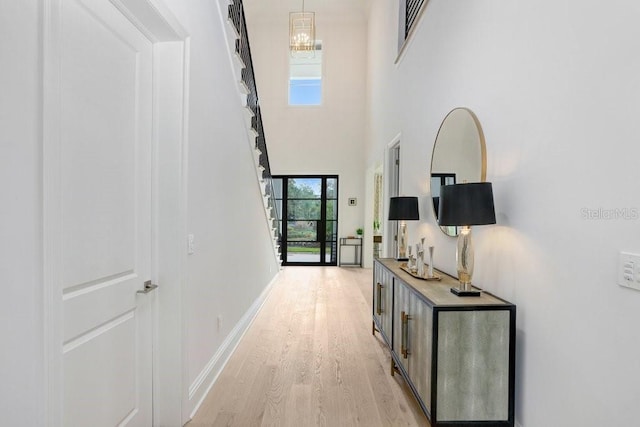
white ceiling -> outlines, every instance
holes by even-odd
[[[366,20],[371,0],[305,0],[304,6],[305,11],[316,12],[316,20],[335,19],[346,19]],[[302,7],[302,0],[243,0],[245,13],[253,22],[264,21],[275,21],[288,20],[289,12],[301,11]]]

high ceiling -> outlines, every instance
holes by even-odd
[[[370,3],[371,0],[304,0],[304,6],[306,11],[311,11],[316,13],[316,19],[321,20],[330,19],[334,20],[349,19],[366,20]],[[302,7],[302,0],[243,0],[246,15],[253,21],[277,21],[288,20],[289,12],[301,11]]]

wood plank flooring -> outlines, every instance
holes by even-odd
[[[390,356],[378,333],[371,335],[371,287],[372,274],[371,269],[327,267],[286,267],[281,273],[264,305],[188,427],[231,426],[251,427],[256,426],[430,426],[401,375],[389,376]]]

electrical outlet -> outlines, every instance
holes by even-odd
[[[640,255],[623,252],[620,252],[618,268],[617,281],[620,286],[626,287],[640,291]]]

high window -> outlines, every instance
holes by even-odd
[[[322,100],[322,46],[319,40],[314,51],[290,56],[289,79],[289,105],[298,106],[320,105]]]
[[[418,20],[423,9],[429,0],[399,0],[399,25],[398,50],[400,51],[404,48],[405,43],[410,36],[414,27]]]

